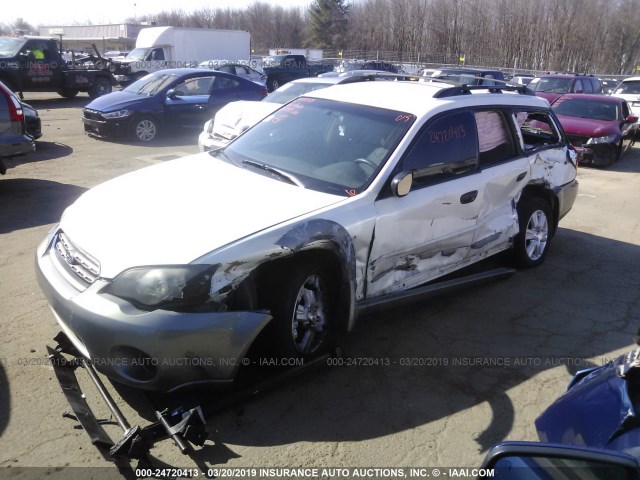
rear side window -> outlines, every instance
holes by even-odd
[[[592,93],[593,91],[590,82],[586,79],[582,79],[578,78],[575,82],[573,90],[573,92],[578,93]]]
[[[479,163],[481,167],[493,165],[503,162],[514,157],[516,152],[510,129],[502,112],[494,111],[480,111],[474,113],[477,129],[479,153]]]
[[[477,169],[478,143],[474,114],[468,111],[449,114],[438,118],[425,127],[419,135],[416,141],[403,161],[403,171],[413,171],[414,175],[413,189],[420,188],[426,185],[446,180]]]

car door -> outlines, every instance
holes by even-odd
[[[470,260],[480,259],[506,249],[510,247],[512,238],[518,233],[518,221],[515,201],[530,178],[530,161],[518,146],[518,140],[514,125],[513,113],[507,109],[482,109],[474,112],[478,134],[479,154],[479,166],[484,195],[480,202],[477,226],[469,254]]]
[[[165,103],[165,114],[170,125],[185,127],[201,128],[203,124],[211,118],[209,100],[214,80],[214,76],[201,76],[199,77],[189,78],[180,82],[169,91]]]
[[[372,297],[416,286],[456,269],[467,260],[474,235],[483,197],[482,177],[477,167],[477,138],[473,114],[467,110],[442,115],[428,122],[421,130],[395,169],[395,174],[413,172],[413,180],[410,192],[406,196],[382,195],[375,203],[377,217],[367,270],[367,296]]]
[[[55,47],[50,41],[43,40],[30,39],[22,48],[19,53],[20,69],[20,73],[24,89],[33,90],[52,88],[51,85],[60,85],[62,82],[60,78],[61,67],[56,61],[57,57],[55,51],[50,50]]]
[[[621,100],[620,104],[621,112],[621,131],[623,139],[623,149],[630,147],[633,143],[635,136],[637,128],[637,122],[630,123],[626,121],[626,118],[631,115],[632,115],[628,104],[625,100]]]
[[[570,148],[559,121],[551,111],[543,108],[535,109],[522,108],[514,110],[513,114],[516,121],[516,131],[523,154],[528,160],[530,166],[531,176],[526,182],[544,185],[551,191],[559,187],[571,184],[575,180],[577,173],[577,167],[574,150]],[[577,184],[573,183],[571,191],[577,192]],[[558,214],[558,218],[562,218],[566,212],[561,210]],[[559,208],[563,208],[562,201]],[[565,196],[568,190],[564,191]]]
[[[229,75],[219,74],[214,77],[211,93],[208,100],[209,116],[210,117],[221,108],[230,102],[238,100],[259,100],[257,93],[255,98],[250,98],[250,92],[246,87],[254,84],[249,84],[243,79]]]

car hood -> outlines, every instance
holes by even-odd
[[[139,104],[152,98],[144,95],[139,95],[122,91],[117,91],[99,97],[87,104],[85,108],[95,110],[101,112],[108,112],[120,110]]]
[[[563,128],[568,135],[575,135],[593,137],[601,137],[613,134],[620,134],[619,121],[605,121],[568,116],[558,115],[558,116]]]
[[[112,278],[124,270],[134,266],[189,263],[218,248],[259,231],[332,204],[343,201],[343,197],[301,188],[246,169],[239,168],[204,153],[160,164],[133,172],[106,182],[86,192],[64,212],[60,227],[74,244],[100,262],[102,278]]]
[[[236,137],[282,106],[277,103],[257,101],[236,101],[228,104],[217,112],[214,119],[213,132],[229,140]]]
[[[551,104],[557,99],[563,95],[565,94],[563,93],[542,92],[534,92],[536,96],[546,99]]]

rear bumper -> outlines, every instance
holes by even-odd
[[[574,179],[573,181],[555,189],[554,192],[558,199],[559,205],[559,211],[558,220],[562,219],[571,209],[577,197],[578,191],[578,181]]]
[[[8,134],[3,136],[0,146],[0,158],[17,156],[33,152],[37,149],[33,138],[29,135],[12,135]],[[4,170],[1,166],[0,170]]]

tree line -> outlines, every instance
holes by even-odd
[[[459,64],[539,71],[568,71],[617,75],[634,74],[640,58],[640,0],[351,0],[313,0],[307,8],[283,7],[258,0],[244,9],[203,7],[194,11],[172,10],[126,19],[130,24],[149,20],[159,26],[174,26],[248,30],[252,36],[252,48],[256,54],[264,54],[273,48],[323,48],[325,57],[360,58],[375,58],[396,62],[413,62],[423,64]]]

